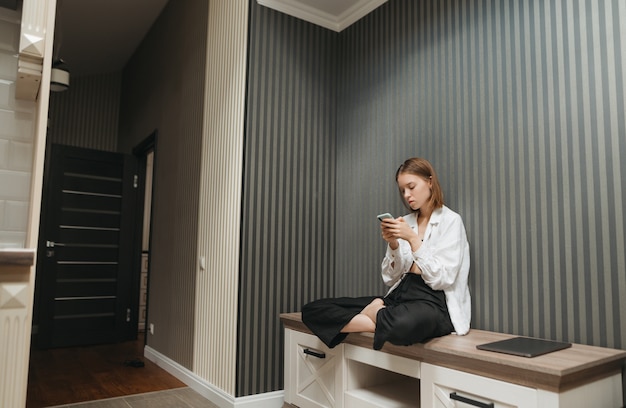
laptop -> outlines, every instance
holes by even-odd
[[[481,344],[476,346],[477,349],[502,353],[530,358],[571,347],[572,344],[567,342],[560,342],[535,338],[525,337],[515,337],[508,339],[489,343]]]

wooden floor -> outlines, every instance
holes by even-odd
[[[37,408],[124,396],[183,387],[187,386],[155,364],[143,357],[144,336],[140,334],[138,340],[110,345],[104,345],[43,350],[31,350],[26,408]],[[144,367],[133,367],[135,361],[143,362]]]

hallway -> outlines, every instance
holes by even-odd
[[[115,344],[42,350],[32,349],[29,365],[27,400],[26,408],[39,408],[119,397],[185,387],[186,385],[155,364],[143,357],[144,334],[140,333],[137,340]]]

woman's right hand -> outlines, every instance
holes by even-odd
[[[390,219],[385,219],[380,223],[381,227],[382,235],[383,239],[387,242],[392,250],[398,249],[399,244],[397,239],[392,231],[395,228],[398,221],[394,219],[388,218]]]

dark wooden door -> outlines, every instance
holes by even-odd
[[[52,145],[48,153],[44,187],[37,269],[38,344],[43,348],[109,343],[133,338],[137,333],[137,314],[133,282],[139,277],[134,270],[135,233],[134,216],[136,196],[135,158],[129,155],[57,145]]]

